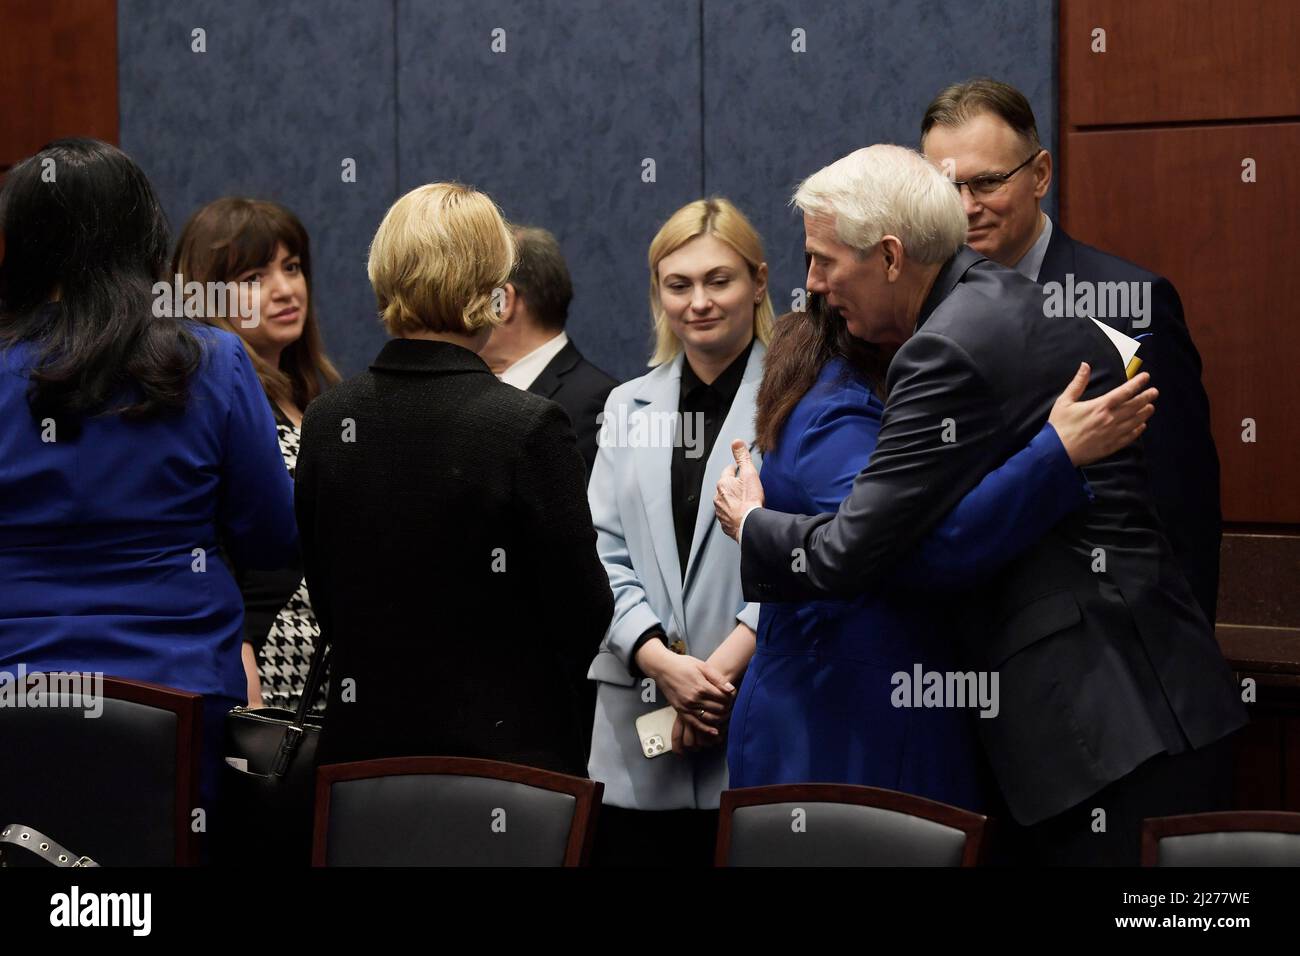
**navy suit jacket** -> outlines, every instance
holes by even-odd
[[[532,393],[552,400],[563,408],[575,433],[579,450],[584,460],[587,476],[591,473],[597,449],[598,417],[603,411],[606,398],[618,382],[584,358],[570,340],[550,361],[527,390]]]
[[[1202,362],[1187,327],[1178,293],[1167,279],[1075,240],[1055,222],[1037,282],[1065,282],[1068,274],[1077,282],[1150,282],[1150,312],[1145,325],[1131,316],[1097,315],[1098,320],[1132,337],[1143,336],[1139,357],[1160,393],[1156,413],[1141,441],[1147,458],[1148,488],[1176,561],[1191,586],[1196,599],[1212,625],[1216,618],[1221,536],[1220,465],[1210,425],[1209,402],[1201,380]]]

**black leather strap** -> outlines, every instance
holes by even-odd
[[[269,778],[282,778],[288,773],[289,767],[305,735],[305,725],[309,711],[317,696],[319,688],[322,682],[330,649],[325,637],[321,635],[315,646],[305,688],[300,700],[294,719],[285,729],[279,748],[270,768]]]
[[[323,633],[316,641],[306,683],[295,717],[294,724],[300,737],[308,714],[316,698],[323,679],[330,648]]]
[[[57,867],[74,868],[99,867],[99,865],[88,857],[76,855],[48,837],[33,828],[16,824],[9,824],[0,829],[0,844],[10,844],[27,850]],[[0,860],[3,855],[4,849],[0,846]]]

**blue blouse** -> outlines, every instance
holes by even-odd
[[[895,789],[978,810],[986,806],[987,785],[979,754],[975,709],[904,709],[894,705],[895,675],[962,669],[953,648],[952,629],[963,625],[952,614],[952,599],[994,573],[1069,513],[1093,500],[1087,482],[1073,465],[1050,423],[1027,446],[981,480],[879,590],[850,599],[762,604],[755,656],[743,681],[729,728],[728,757],[731,787],[807,782],[851,783]],[[761,474],[767,507],[788,513],[817,514],[835,511],[850,492],[855,476],[867,465],[877,440],[884,406],[865,381],[841,360],[830,361],[784,423],[776,447],[765,455]]]
[[[0,351],[0,642],[0,667],[10,671],[21,661],[29,671],[96,671],[244,701],[247,687],[241,660],[242,597],[223,558],[224,548],[239,567],[276,568],[296,560],[298,544],[291,483],[279,450],[271,406],[241,342],[232,334],[193,323],[203,347],[202,365],[192,378],[184,411],[136,422],[112,415],[85,419],[83,433],[75,439],[49,434],[33,421],[26,398],[34,347],[22,342]]]

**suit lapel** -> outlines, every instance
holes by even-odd
[[[1081,279],[1077,271],[1075,241],[1053,221],[1053,229],[1039,274],[1038,281],[1040,286],[1052,282],[1060,283],[1068,297]],[[1110,315],[1100,320],[1090,313],[1087,317],[1104,324],[1125,335],[1132,336],[1137,335],[1132,325],[1132,316]],[[1068,284],[1066,276],[1074,276]],[[1080,311],[1075,314],[1084,315]]]
[[[1066,274],[1074,272],[1074,260],[1073,241],[1054,219],[1052,225],[1053,229],[1039,272],[1037,281],[1040,286],[1053,281],[1064,283]]]
[[[675,534],[671,497],[671,465],[674,448],[671,440],[663,441],[665,431],[670,440],[674,432],[660,425],[676,422],[678,413],[682,354],[670,363],[666,363],[647,376],[634,398],[638,405],[631,414],[645,416],[642,434],[647,438],[632,448],[635,469],[658,568],[673,604],[679,626],[685,628],[682,593],[682,578]],[[628,428],[635,429],[637,424],[630,419]]]
[[[712,489],[725,464],[734,461],[730,446],[734,437],[751,437],[754,432],[754,417],[756,393],[762,377],[765,348],[761,342],[755,341],[741,382],[710,454],[703,481],[683,590],[689,590],[705,542],[716,521],[713,495],[706,493]]]
[[[581,357],[570,340],[547,364],[527,390],[532,393],[545,398],[551,398],[562,384],[562,376],[571,371]]]

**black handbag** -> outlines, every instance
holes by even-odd
[[[310,864],[315,790],[316,753],[323,720],[309,712],[324,676],[329,650],[323,635],[315,646],[306,684],[296,712],[280,708],[251,709],[240,706],[227,713],[225,725],[225,760],[222,783],[222,820],[218,861],[247,864],[253,862],[305,865]]]

